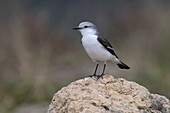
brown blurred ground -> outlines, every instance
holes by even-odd
[[[127,71],[123,71],[119,69],[112,63],[109,62],[105,73],[114,75],[116,77],[123,77],[127,79],[135,81],[149,89],[152,93],[156,93],[164,95],[170,98],[170,51],[170,2],[167,0],[163,1],[159,0],[149,0],[128,1],[110,0],[106,1],[98,0],[92,0],[81,1],[77,0],[73,1],[63,0],[31,0],[27,1],[17,0],[0,0],[0,71],[0,113],[8,112],[23,104],[32,104],[42,102],[50,101],[53,95],[58,89],[74,80],[84,77],[94,72],[95,65],[86,54],[80,42],[80,34],[72,31],[73,27],[77,26],[80,22],[85,20],[90,21],[97,25],[99,30],[112,44],[120,58],[126,63],[131,66],[131,70]],[[101,70],[102,66],[99,69]]]

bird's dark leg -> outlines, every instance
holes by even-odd
[[[103,71],[101,75],[97,76],[99,80],[100,77],[103,77],[105,70],[106,66],[106,62],[104,62],[104,64]]]
[[[97,69],[99,64],[97,63],[94,74],[92,75],[95,76],[96,76]]]
[[[97,63],[94,74],[93,75],[89,75],[89,77],[97,76],[96,75],[96,74],[98,67],[99,63]]]
[[[102,77],[104,74],[106,66],[106,62],[104,62],[104,66],[103,71],[101,75]]]

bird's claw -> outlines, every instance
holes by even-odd
[[[91,75],[87,76],[92,78],[93,77],[97,77],[97,80],[101,78],[101,76],[103,80],[103,77],[105,74],[98,75],[94,74],[95,75]]]
[[[104,75],[105,74],[100,74],[102,75],[97,75],[97,80],[101,78],[102,76],[102,80]]]
[[[92,77],[95,76],[94,77],[98,75],[95,74],[93,75],[89,75],[88,77]]]

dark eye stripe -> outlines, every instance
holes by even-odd
[[[89,26],[84,26],[84,28],[87,28]]]

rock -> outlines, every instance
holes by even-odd
[[[128,81],[122,78],[115,79],[115,78],[110,75],[105,75],[104,77],[97,80],[95,77],[91,78],[90,77],[83,79],[78,80],[72,83],[58,91],[54,96],[50,105],[49,106],[48,113],[170,113],[170,105],[169,101],[166,97],[155,94],[150,94],[150,92],[144,87],[134,82]]]

